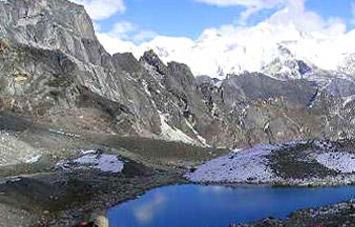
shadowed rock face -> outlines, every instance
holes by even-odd
[[[355,94],[353,81],[349,79],[341,79],[329,74],[312,76],[323,79],[314,81],[302,80],[277,80],[262,74],[252,73],[230,76],[222,82],[206,77],[195,78],[187,65],[174,62],[164,64],[153,51],[146,52],[138,62],[131,53],[109,55],[97,40],[92,23],[83,7],[64,0],[10,0],[0,2],[0,110],[28,116],[37,121],[78,133],[89,132],[111,133],[127,136],[136,136],[179,140],[200,145],[211,145],[232,147],[265,142],[275,142],[293,139],[323,136],[334,138],[354,135],[352,115],[355,103],[349,97]],[[311,71],[302,64],[297,67],[301,70]]]
[[[306,106],[309,102],[312,96],[316,94],[317,88],[316,84],[305,80],[294,80],[282,81],[271,78],[266,76],[262,74],[245,74],[247,75],[235,76],[230,78],[223,83],[223,87],[226,91],[225,98],[229,103],[233,103],[236,97],[244,97],[250,100],[267,100],[282,97],[290,103],[290,104],[302,106]]]

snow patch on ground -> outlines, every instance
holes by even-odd
[[[355,154],[353,154],[345,152],[328,152],[326,153],[318,154],[316,157],[317,162],[330,169],[341,172],[342,173],[355,173]]]
[[[85,155],[90,154],[94,154],[98,152],[95,150],[85,150],[87,151],[84,150],[80,152],[82,153],[81,154]]]
[[[80,138],[80,135],[75,134],[66,132],[62,129],[51,129],[50,127],[49,132],[52,133],[60,135],[69,137],[74,138]]]
[[[93,154],[88,154],[74,160],[73,162],[78,164],[81,165],[87,165],[93,168],[95,168],[99,169],[104,172],[110,172],[117,173],[122,171],[124,166],[123,162],[118,159],[117,156],[113,155],[103,154],[99,155]]]
[[[18,176],[11,176],[9,177],[1,178],[0,180],[0,184],[1,184],[10,183],[8,182],[14,183],[22,180],[22,178]]]
[[[103,172],[105,172],[118,173],[122,171],[124,167],[124,162],[118,159],[119,158],[115,155],[105,154],[101,154],[93,153],[93,151],[82,152],[84,155],[76,159],[68,161],[62,161],[58,163],[57,162],[57,166],[64,170],[77,169],[89,168],[98,169]]]
[[[144,89],[147,94],[151,97],[152,96],[150,90],[149,92],[148,83],[144,80],[142,81],[143,87]]]
[[[227,155],[210,161],[198,167],[196,171],[186,174],[186,177],[190,180],[196,182],[231,182],[235,183],[250,182],[258,183],[256,182],[272,182],[277,178],[272,171],[267,165],[267,157],[273,150],[278,148],[277,146],[269,145],[258,145],[252,148],[237,152],[233,152]]]
[[[212,147],[207,143],[206,139],[201,136],[195,129],[188,120],[185,119],[185,121],[187,125],[199,140],[203,145],[203,146],[208,147]]]
[[[199,144],[196,141],[187,135],[179,129],[174,127],[172,127],[167,123],[167,119],[168,115],[167,114],[163,114],[159,112],[160,117],[161,121],[161,132],[160,137],[165,140],[170,141],[177,141],[189,144]]]
[[[38,162],[42,156],[43,155],[38,154],[40,155],[37,155],[26,157],[24,162],[30,164]]]
[[[343,108],[344,108],[350,103],[355,100],[355,96],[347,96],[349,97],[344,97],[343,100]]]
[[[338,185],[343,184],[353,184],[355,181],[355,153],[351,153],[337,150],[337,145],[330,141],[322,140],[320,141],[292,141],[287,143],[276,145],[258,145],[248,149],[240,150],[234,150],[229,154],[209,161],[186,174],[185,177],[193,182],[216,183],[242,183],[265,184],[295,185],[302,186],[312,185],[313,186]],[[327,175],[319,178],[317,175],[301,178],[289,176],[285,178],[277,171],[282,171],[282,169],[272,169],[276,160],[272,152],[281,152],[276,155],[283,155],[283,152],[289,152],[290,147],[300,148],[297,152],[301,152],[301,158],[295,157],[294,161],[300,161],[305,168],[311,168],[308,164],[316,161],[327,168],[337,171],[338,175]],[[300,147],[296,146],[309,143],[313,146]],[[278,163],[285,166],[282,167],[288,169],[287,163]],[[290,166],[292,166],[292,159],[289,160]],[[298,171],[304,171],[301,167]]]

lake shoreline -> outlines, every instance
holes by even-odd
[[[189,184],[209,186],[221,186],[235,188],[240,188],[271,187],[269,188],[277,187],[284,188],[290,187],[284,185],[256,184],[240,183],[236,184],[230,183],[219,184],[213,183],[214,184],[202,183],[202,184],[190,182],[182,177],[182,172],[177,174],[171,171],[165,172],[158,171],[151,176],[149,182],[147,182],[147,178],[138,177],[134,182],[136,189],[134,190],[125,191],[125,193],[120,193],[116,194],[114,193],[100,192],[101,195],[95,197],[86,202],[82,205],[75,206],[58,212],[52,211],[48,214],[46,209],[35,216],[33,212],[28,215],[28,220],[33,219],[32,225],[36,223],[40,225],[48,224],[51,226],[70,226],[78,224],[81,220],[86,221],[92,221],[99,215],[106,215],[108,210],[113,207],[118,206],[132,200],[134,200],[144,195],[151,190],[166,186],[183,185]],[[118,178],[115,176],[107,176],[101,180],[115,182],[111,180]],[[23,211],[21,209],[15,210],[11,212],[23,215]],[[113,189],[119,185],[121,181],[117,181],[118,184],[114,183],[109,187]],[[97,177],[97,173],[93,173],[91,177],[93,179]],[[39,175],[40,180],[48,181],[43,178]],[[307,186],[298,186],[301,188],[307,188]],[[129,181],[123,184],[129,185]],[[89,214],[84,210],[90,210]],[[338,187],[343,185],[341,185],[331,187]],[[84,178],[83,185],[86,180]],[[80,178],[80,173],[77,178]],[[49,177],[48,182],[51,181]]]
[[[149,190],[167,185],[193,183],[183,176],[190,170],[217,157],[225,156],[228,151],[209,148],[201,148],[184,144],[144,139],[107,137],[93,135],[89,137],[75,138],[67,138],[62,135],[50,134],[46,131],[40,130],[40,135],[44,137],[68,142],[60,148],[66,152],[58,151],[58,142],[54,141],[45,148],[50,155],[43,153],[41,158],[35,162],[5,167],[1,167],[2,178],[14,176],[13,180],[0,184],[0,203],[6,205],[4,208],[0,207],[0,218],[10,216],[10,212],[19,218],[24,217],[24,226],[30,225],[70,226],[75,225],[82,221],[93,221],[97,215],[105,214],[108,209],[143,195]],[[121,173],[114,174],[104,173],[96,169],[83,170],[74,168],[71,172],[64,172],[56,170],[56,163],[61,160],[76,159],[81,155],[81,151],[85,150],[98,149],[108,154],[116,155],[125,161],[125,167]],[[232,187],[258,187],[266,185],[270,187],[286,187],[291,185],[282,184],[268,184],[245,181],[241,183],[205,183],[194,183],[206,185],[222,185]],[[346,184],[340,179],[333,187]],[[306,185],[292,185],[300,187],[310,187]],[[17,218],[9,218],[9,223]],[[87,192],[82,195],[81,191]],[[14,195],[24,195],[19,197]]]
[[[355,221],[355,200],[350,200],[330,205],[313,208],[302,209],[291,213],[287,218],[282,220],[273,218],[272,217],[257,221],[246,224],[236,224],[235,227],[257,227],[266,225],[270,227],[283,226],[318,226],[316,225],[325,226],[352,226]]]
[[[352,193],[353,189],[351,186],[320,188],[307,188],[303,187],[293,188],[274,188],[271,186],[260,186],[255,185],[251,186],[231,187],[230,186],[197,184],[177,184],[156,188],[149,191],[136,199],[127,201],[109,209],[107,213],[110,221],[113,221],[113,225],[136,226],[132,220],[138,216],[126,216],[129,212],[137,211],[141,208],[146,207],[151,207],[147,204],[156,204],[155,199],[163,203],[158,206],[170,208],[167,210],[178,210],[181,206],[185,207],[186,220],[189,220],[190,209],[194,210],[194,216],[191,220],[195,219],[196,215],[202,219],[207,219],[200,222],[194,222],[195,227],[207,222],[209,216],[213,217],[212,226],[216,226],[215,219],[223,220],[223,218],[214,213],[215,211],[224,212],[223,209],[237,209],[241,206],[243,210],[232,212],[242,217],[247,219],[237,226],[262,226],[266,223],[272,223],[274,227],[281,223],[301,223],[302,217],[304,217],[304,224],[309,223],[308,217],[311,213],[315,219],[320,221],[325,219],[326,214],[333,214],[336,207],[339,211],[336,219],[347,220],[352,217],[344,211],[351,209],[355,204],[354,198]],[[271,204],[259,204],[263,208],[244,207],[245,202],[243,197],[254,198],[253,200],[247,199],[247,204],[254,200],[260,201],[265,191],[266,197],[270,199],[267,193],[271,192],[273,198]],[[219,204],[218,200],[234,202],[236,198],[222,199],[224,190],[228,194],[238,194],[242,195],[241,200],[231,208],[221,208],[228,204]],[[265,218],[270,216],[265,214],[264,218],[249,219],[251,215],[261,209],[268,214],[274,213],[273,209],[277,209],[276,213],[282,212],[282,219],[277,215],[273,218]],[[161,218],[170,223],[176,223],[170,219],[176,216],[169,217],[169,215],[178,215],[170,212],[165,213],[167,209],[163,208],[159,212],[155,214],[157,221]],[[310,196],[324,199],[328,198],[326,194],[331,195],[328,202],[313,201],[308,199],[303,196]],[[288,201],[288,206],[279,210],[278,206],[282,206],[286,201],[282,202],[285,198],[285,192],[290,197],[297,196]],[[194,207],[192,204],[204,204],[203,211],[199,210]],[[189,201],[190,206],[182,205],[187,202],[179,201],[184,198]],[[178,205],[173,203],[175,195],[179,198]],[[346,192],[347,196],[343,195],[336,201],[339,192],[341,193]],[[162,222],[151,222],[148,226],[155,225]],[[192,223],[184,222],[185,226],[192,226]],[[225,213],[218,215],[230,215],[230,210]],[[214,204],[209,208],[204,207],[208,204]],[[207,215],[211,212],[210,208],[213,209],[213,215]],[[123,222],[126,217],[130,224]],[[168,199],[164,199],[164,195],[168,195]],[[332,222],[333,220],[326,219],[327,222]],[[279,202],[278,194],[282,197]],[[305,204],[300,206],[304,200]],[[227,220],[233,220],[233,213],[232,218]],[[116,223],[117,219],[121,222]],[[201,190],[202,195],[195,193],[200,193]],[[295,203],[291,201],[296,199]],[[295,206],[295,209],[289,207]],[[180,220],[183,217],[178,216]],[[256,195],[252,196],[255,191]],[[227,224],[233,224],[232,222]]]

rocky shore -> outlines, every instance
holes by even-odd
[[[327,227],[340,226],[348,226],[350,227],[355,225],[355,201],[354,200],[345,202],[333,205],[312,209],[306,209],[294,212],[287,219],[283,220],[279,220],[270,218],[253,223],[249,224],[237,225],[230,225],[237,227],[259,227],[263,226],[272,227],[279,227],[283,226],[287,227],[296,226],[302,227],[317,226]]]

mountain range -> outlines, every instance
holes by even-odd
[[[295,139],[329,138],[333,139],[353,137],[355,123],[352,118],[355,104],[354,57],[349,46],[346,54],[340,50],[336,53],[345,57],[325,69],[322,61],[340,57],[331,53],[312,59],[319,54],[308,51],[311,55],[306,58],[302,55],[310,42],[316,42],[321,46],[330,41],[312,37],[294,30],[291,38],[295,36],[299,37],[298,41],[289,40],[285,37],[259,43],[235,46],[230,47],[218,56],[210,56],[207,51],[204,57],[211,59],[224,59],[225,64],[211,64],[179,50],[167,50],[161,47],[148,50],[138,59],[131,53],[118,53],[110,55],[99,42],[95,33],[92,21],[83,7],[65,0],[14,1],[2,0],[0,6],[0,105],[1,111],[28,118],[35,122],[48,125],[54,129],[77,134],[90,132],[178,141],[201,146],[238,147],[268,142],[272,143]],[[262,24],[253,31],[247,31],[241,43],[250,37],[258,38],[262,32],[272,37],[274,27],[268,27],[268,23]],[[185,64],[173,61],[167,62],[173,55],[184,55],[191,60],[192,70]],[[218,72],[207,75],[192,74],[199,71],[195,64],[197,60],[203,63],[201,67],[212,73],[216,68]],[[200,45],[207,45],[208,41],[202,39]],[[249,63],[241,60],[246,59]]]
[[[348,30],[340,19],[326,20],[311,12],[306,10],[302,1],[290,1],[288,6],[273,13],[264,20],[254,25],[230,24],[215,28],[206,28],[199,37],[195,39],[186,37],[172,37],[159,35],[152,39],[141,44],[131,44],[122,41],[109,33],[103,33],[98,30],[98,38],[110,52],[121,50],[131,51],[138,58],[148,49],[153,49],[164,62],[175,61],[181,62],[189,65],[194,75],[206,75],[223,79],[229,74],[239,74],[245,72],[261,72],[271,76],[293,72],[294,77],[299,78],[300,75],[296,74],[292,63],[286,63],[290,61],[302,61],[308,65],[318,69],[348,74],[353,73],[347,69],[355,52],[353,42],[355,35],[355,30]],[[275,66],[276,61],[284,61],[283,67]]]

